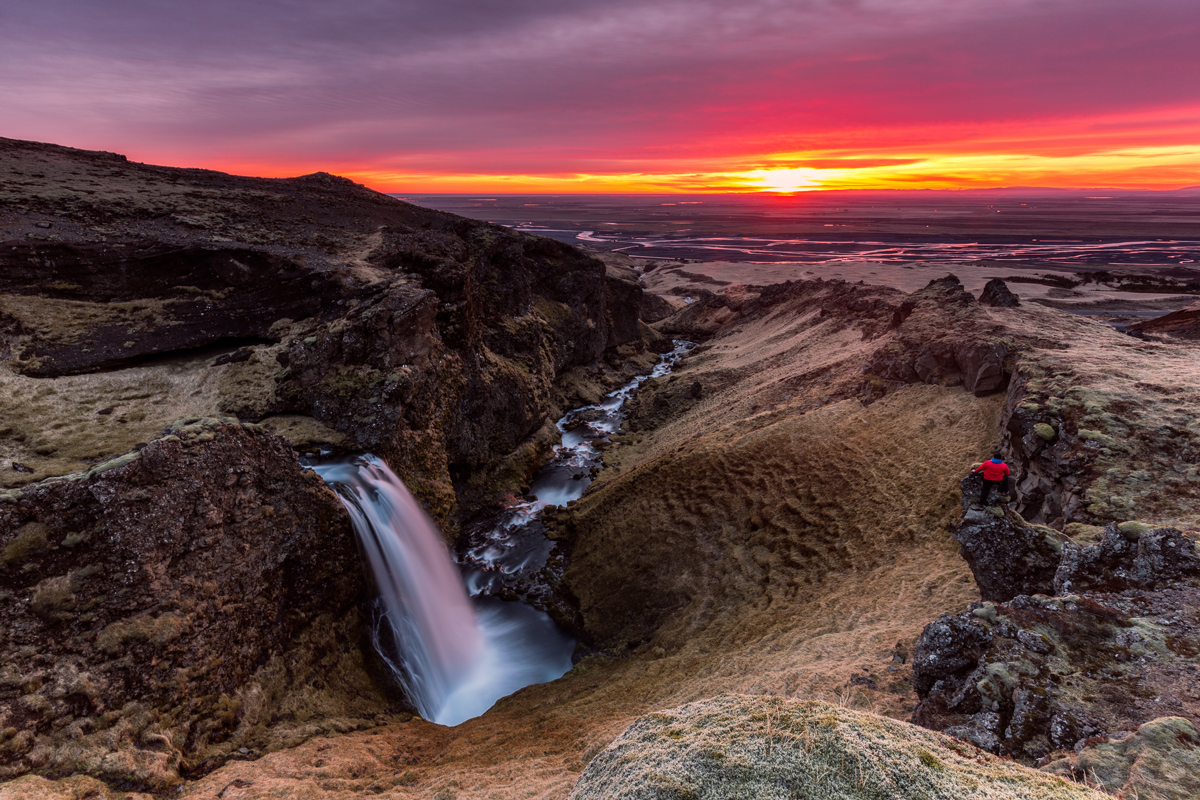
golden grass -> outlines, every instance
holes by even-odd
[[[152,441],[163,428],[186,416],[215,416],[219,405],[216,381],[209,379],[216,370],[209,366],[213,355],[178,359],[168,363],[93,374],[46,379],[30,378],[13,371],[10,364],[0,365],[0,487],[7,488],[81,470],[104,459],[128,452],[136,444]],[[32,468],[32,473],[16,472],[10,465],[14,461]],[[110,414],[97,413],[112,408]]]

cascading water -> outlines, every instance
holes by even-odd
[[[379,590],[382,613],[378,623],[389,627],[391,648],[378,635],[376,645],[423,718],[445,725],[456,725],[484,712],[497,700],[527,685],[556,679],[570,669],[573,640],[563,635],[546,615],[523,604],[469,598],[435,526],[396,475],[380,459],[369,455],[350,460],[313,465],[313,469],[333,488],[346,507]]]
[[[542,510],[579,498],[591,482],[591,471],[601,463],[601,447],[620,426],[623,403],[646,378],[665,376],[695,344],[679,341],[650,374],[636,377],[596,405],[573,410],[557,422],[563,438],[552,459],[534,478],[531,500],[508,507],[497,524],[473,537],[457,569],[438,531],[398,477],[379,459],[371,455],[310,465],[338,495],[347,509],[380,593],[375,645],[424,719],[451,726],[483,713],[497,700],[525,686],[556,679],[570,669],[574,641],[562,633],[547,615],[524,603],[502,601],[488,595],[512,579],[531,575],[544,567],[554,546],[541,532],[539,520]]]
[[[649,374],[637,376],[609,394],[599,403],[571,410],[556,423],[562,437],[549,463],[538,471],[526,499],[512,503],[492,523],[468,531],[458,555],[467,589],[473,597],[500,592],[526,582],[546,566],[555,544],[545,537],[540,519],[545,508],[565,505],[581,497],[591,483],[593,473],[602,463],[603,450],[624,419],[623,404],[647,379],[668,376],[679,360],[697,345],[691,342],[675,339],[673,350],[662,355],[659,362]]]

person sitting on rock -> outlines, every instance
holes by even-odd
[[[1003,459],[1001,454],[998,450],[991,459],[984,462],[974,469],[973,472],[983,472],[982,487],[980,497],[980,504],[987,506],[993,488],[998,488],[1001,493],[1006,492],[1008,479],[1011,473],[1010,469]]]

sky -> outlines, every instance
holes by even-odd
[[[11,0],[0,5],[0,135],[124,153],[136,161],[272,176],[334,171],[383,191],[553,193],[753,191],[791,192],[824,189],[961,189],[1024,186],[1172,189],[1200,184],[1200,3],[1192,0],[325,0]]]

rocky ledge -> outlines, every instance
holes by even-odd
[[[963,612],[943,616],[925,628],[916,647],[912,682],[921,700],[912,718],[916,723],[954,735],[992,753],[1007,754],[1081,781],[1098,781],[1105,789],[1161,798],[1192,798],[1200,785],[1186,775],[1200,740],[1193,725],[1200,719],[1199,665],[1200,631],[1194,612],[1200,605],[1200,563],[1193,536],[1176,529],[1131,521],[1098,527],[1075,524],[1066,532],[1027,523],[1013,510],[977,505],[977,479],[963,481],[965,513],[955,533],[985,599]],[[1174,771],[1185,777],[1181,782],[1165,777]]]

